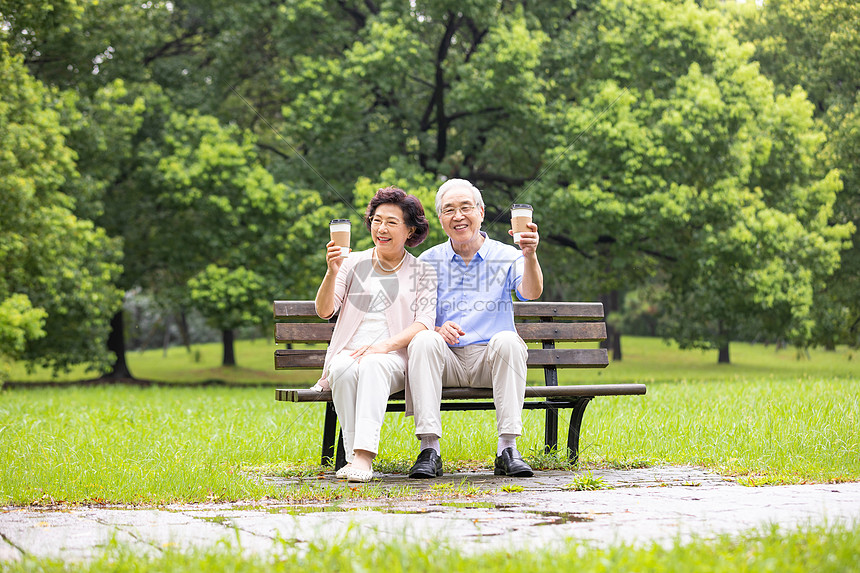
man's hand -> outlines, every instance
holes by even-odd
[[[537,256],[536,251],[539,241],[539,235],[537,231],[537,225],[532,222],[527,225],[531,232],[521,232],[520,239],[520,247],[524,257],[523,275],[523,279],[518,289],[521,296],[527,300],[534,300],[541,296],[543,289],[543,276]],[[514,234],[510,229],[509,234]]]
[[[520,234],[520,238],[519,245],[524,256],[535,255],[539,240],[539,235],[537,230],[538,228],[536,224],[532,222],[527,224],[527,225],[531,232],[524,232]],[[513,232],[510,228],[508,231],[509,235],[513,236]]]
[[[447,321],[443,324],[435,329],[449,345],[456,345],[459,341],[459,337],[466,333],[461,329],[459,325],[451,321]]]

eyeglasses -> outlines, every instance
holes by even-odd
[[[384,220],[380,218],[374,217],[371,221],[371,226],[375,228],[379,227],[384,224],[390,229],[397,228],[401,223],[399,220],[395,219]]]
[[[459,207],[448,206],[444,207],[441,211],[441,215],[447,217],[453,216],[457,211],[464,215],[468,215],[474,211],[478,207],[470,204],[466,204]]]

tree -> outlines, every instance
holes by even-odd
[[[772,85],[750,63],[751,50],[733,40],[719,14],[688,4],[617,2],[593,4],[577,16],[556,44],[559,57],[574,64],[565,73],[579,82],[558,82],[553,101],[559,116],[568,118],[556,131],[557,144],[544,156],[553,169],[533,189],[539,212],[554,213],[549,238],[577,257],[563,276],[583,279],[604,293],[644,284],[651,276],[665,276],[669,300],[664,306],[675,319],[667,333],[683,345],[722,349],[720,361],[728,361],[728,340],[753,331],[787,337],[802,345],[810,342],[812,292],[839,264],[839,254],[851,229],[845,225],[831,225],[828,220],[840,183],[836,172],[827,173],[814,161],[824,141],[812,124],[812,110],[802,93],[775,97]]]
[[[115,199],[128,202],[138,213],[132,222],[128,219],[123,231],[130,271],[135,282],[184,308],[192,302],[218,327],[227,332],[241,325],[257,322],[263,317],[253,309],[269,308],[274,294],[284,288],[309,295],[307,265],[321,264],[324,251],[313,237],[326,228],[328,209],[322,207],[317,193],[296,190],[277,183],[256,159],[253,135],[234,126],[222,126],[215,117],[172,112],[155,138],[142,142],[137,153],[139,165]],[[227,334],[225,356],[232,355],[232,336]],[[234,310],[224,307],[225,302],[237,304]],[[122,206],[114,204],[110,210],[118,213]],[[243,279],[249,281],[238,291]]]
[[[0,197],[0,307],[0,353],[57,369],[83,363],[98,371],[111,360],[105,345],[108,317],[121,305],[122,293],[113,286],[119,272],[119,244],[91,222],[74,216],[74,200],[60,191],[64,182],[75,178],[74,154],[64,143],[68,131],[61,121],[65,114],[74,115],[74,100],[68,95],[48,89],[29,75],[20,56],[10,56],[5,44],[0,43],[0,75],[6,79],[0,89],[0,185],[4,191]]]
[[[274,82],[260,65],[234,88],[251,107],[271,110],[280,139],[261,129],[261,145],[286,165],[271,167],[275,173],[297,162],[284,144],[301,151],[324,180],[338,182],[324,194],[328,200],[350,200],[341,190],[356,173],[370,173],[370,181],[408,165],[432,176],[434,188],[446,176],[468,177],[486,191],[489,230],[504,238],[507,206],[517,198],[531,200],[547,218],[540,226],[549,245],[546,268],[552,290],[618,299],[617,293],[648,281],[659,272],[669,280],[666,291],[690,312],[671,334],[685,345],[716,347],[753,328],[806,343],[809,339],[810,290],[836,268],[848,227],[823,221],[816,214],[830,211],[840,181],[811,161],[823,144],[799,93],[780,99],[750,61],[751,52],[734,41],[721,14],[688,3],[582,2],[573,7],[528,8],[479,2],[454,11],[444,2],[415,6],[289,7],[289,18],[272,17],[266,44],[283,74]],[[317,40],[300,34],[313,21],[327,33]],[[290,50],[278,50],[282,38],[290,38]],[[280,114],[265,105],[280,101]]]
[[[180,313],[190,303],[187,281],[213,262],[235,268],[236,261],[265,275],[272,291],[289,285],[306,295],[308,281],[301,269],[323,255],[310,256],[312,230],[325,227],[311,213],[321,205],[315,193],[276,184],[256,158],[249,134],[195,110],[208,104],[208,80],[186,73],[210,57],[202,48],[216,49],[205,43],[230,23],[229,10],[212,17],[209,5],[159,3],[138,5],[111,0],[81,6],[71,3],[62,11],[63,21],[43,17],[43,12],[15,2],[4,15],[12,38],[32,70],[50,84],[76,92],[80,115],[71,121],[70,144],[75,149],[83,176],[65,190],[78,199],[77,212],[96,218],[112,236],[123,238],[125,271],[117,284],[126,291],[142,285]],[[117,357],[112,374],[122,378],[132,376],[124,362],[123,313],[114,316],[109,344]]]
[[[264,278],[242,267],[231,269],[210,265],[189,281],[190,295],[191,301],[204,316],[208,317],[212,326],[222,331],[224,352],[222,361],[224,366],[236,366],[233,342],[233,331],[242,326],[259,324],[262,317],[271,311],[270,292]]]
[[[800,1],[770,0],[761,7],[743,7],[734,12],[739,38],[753,42],[756,50],[754,57],[765,74],[774,80],[781,91],[790,93],[799,85],[805,90],[814,106],[815,114],[828,132],[828,147],[820,158],[839,170],[844,187],[837,200],[832,219],[838,223],[852,223],[855,228],[852,248],[843,254],[841,267],[816,291],[815,310],[816,325],[815,340],[831,348],[838,343],[860,344],[860,301],[856,295],[860,290],[860,251],[856,231],[860,226],[860,105],[858,71],[860,65],[860,4],[847,0],[806,0]]]

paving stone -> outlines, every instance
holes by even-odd
[[[183,505],[142,509],[95,507],[51,509],[27,508],[0,508],[0,562],[19,559],[22,554],[78,560],[96,556],[113,542],[153,556],[167,548],[211,547],[224,542],[248,554],[306,550],[316,540],[395,542],[434,546],[441,543],[469,553],[502,548],[510,550],[550,548],[573,540],[595,545],[669,543],[742,532],[775,524],[786,529],[812,524],[842,524],[860,528],[860,483],[801,485],[751,488],[741,486],[714,473],[691,467],[653,467],[627,470],[593,470],[592,477],[601,479],[610,489],[576,491],[568,487],[581,472],[554,471],[538,472],[534,478],[506,478],[485,471],[449,474],[438,480],[411,480],[401,475],[386,475],[376,484],[381,488],[413,491],[408,498],[342,500],[335,504],[298,504],[279,501]],[[340,487],[332,472],[321,477],[268,480],[283,486],[309,481]],[[455,492],[470,488],[478,491],[478,495],[457,498]]]

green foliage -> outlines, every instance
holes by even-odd
[[[233,270],[210,265],[189,281],[190,298],[195,307],[205,316],[209,317],[213,327],[222,330],[230,330],[249,325],[259,324],[266,313],[270,311],[270,305],[267,301],[268,291],[264,279],[255,273],[242,267]]]
[[[17,334],[10,332],[0,349],[0,354],[9,352],[38,364],[60,368],[85,362],[96,368],[103,367],[109,359],[105,345],[109,318],[121,304],[122,294],[114,285],[120,271],[118,242],[107,237],[104,230],[73,214],[74,200],[60,191],[62,184],[76,177],[73,152],[65,144],[66,129],[60,121],[63,114],[74,114],[74,98],[46,88],[30,76],[19,57],[9,55],[4,44],[0,44],[0,75],[7,79],[0,90],[0,187],[4,190],[0,198],[0,270],[0,311],[6,324],[16,328]]]
[[[856,71],[860,66],[860,38],[857,33],[860,22],[860,6],[850,0],[770,0],[757,10],[750,6],[741,8],[737,22],[739,36],[755,43],[757,60],[761,62],[762,68],[777,84],[788,90],[797,85],[803,86],[821,113],[836,105],[852,105],[856,98]]]
[[[172,309],[190,305],[188,282],[210,266],[252,272],[269,288],[265,298],[310,298],[323,271],[327,218],[349,216],[358,224],[372,190],[393,183],[422,198],[434,231],[419,251],[444,239],[432,213],[432,196],[444,178],[465,176],[485,191],[488,233],[507,241],[507,206],[519,200],[535,204],[548,298],[580,299],[654,286],[647,304],[663,307],[663,332],[688,346],[714,347],[736,337],[782,337],[801,344],[844,341],[860,331],[856,292],[859,260],[852,250],[837,271],[857,216],[856,94],[857,8],[846,0],[771,1],[728,24],[714,2],[606,0],[533,5],[480,0],[455,5],[446,0],[413,3],[226,2],[206,0],[133,4],[118,0],[66,1],[44,6],[18,1],[3,4],[3,42],[63,101],[66,144],[78,157],[67,156],[60,189],[76,201],[65,206],[123,241],[123,289],[143,287]],[[368,234],[356,234],[355,249],[370,246]],[[756,42],[756,51],[732,37],[732,31]],[[778,84],[777,89],[759,71],[753,57]],[[800,83],[814,104],[792,86]]]
[[[558,84],[558,108],[568,119],[555,130],[556,145],[547,149],[545,161],[555,163],[552,174],[533,188],[537,212],[554,214],[544,226],[565,250],[579,255],[555,280],[578,282],[586,296],[653,283],[654,277],[665,284],[664,299],[653,300],[667,311],[664,333],[685,345],[712,348],[749,333],[787,337],[801,344],[811,341],[813,292],[837,267],[852,226],[832,224],[828,218],[841,185],[836,172],[827,173],[814,161],[824,141],[813,125],[812,108],[799,92],[780,97],[749,60],[751,49],[733,40],[719,14],[688,4],[620,2],[596,5],[578,15],[565,32],[564,57],[575,64],[566,74],[584,78],[579,83]]]
[[[33,340],[46,336],[43,327],[47,314],[44,309],[33,308],[28,297],[23,294],[13,294],[4,300],[0,301],[0,385],[8,375],[8,364],[5,359],[20,357],[25,349],[25,345],[28,340]]]
[[[172,113],[162,119],[156,111],[149,119],[154,133],[137,149],[138,166],[128,183],[128,193],[115,197],[119,202],[109,204],[109,210],[119,214],[133,207],[137,215],[120,218],[123,234],[131,284],[141,284],[181,307],[193,300],[187,285],[195,276],[193,298],[216,324],[249,323],[248,315],[261,316],[257,310],[270,303],[284,287],[296,298],[310,296],[310,266],[323,258],[317,237],[327,224],[317,193],[290,188],[277,182],[256,158],[253,135],[235,126],[225,126],[212,116]],[[242,273],[254,278],[241,295],[223,285],[228,276],[214,276],[212,266],[230,269],[234,280]],[[244,305],[230,312],[214,302],[220,295],[229,295],[221,304],[232,302]]]
[[[752,42],[755,47],[755,57],[764,73],[774,80],[781,92],[792,93],[799,85],[807,93],[817,117],[828,133],[828,145],[816,159],[838,169],[844,188],[828,216],[836,223],[854,223],[853,247],[843,255],[841,268],[823,285],[819,285],[815,294],[816,341],[831,348],[841,342],[860,346],[860,301],[856,295],[860,286],[860,250],[856,233],[860,225],[860,131],[857,118],[860,107],[856,83],[857,71],[860,67],[860,5],[849,0],[770,0],[759,8],[744,7],[736,11],[734,20],[739,38]]]
[[[126,176],[134,153],[134,139],[141,128],[146,110],[146,94],[132,93],[125,81],[118,79],[96,89],[92,94],[81,95],[77,101],[74,114],[67,114],[64,123],[69,129],[66,142],[76,155],[76,168],[78,176],[65,182],[62,190],[75,199],[75,211],[78,216],[97,221],[107,228],[123,227],[125,222],[119,221],[114,213],[105,213],[106,196],[113,192],[112,187]]]

